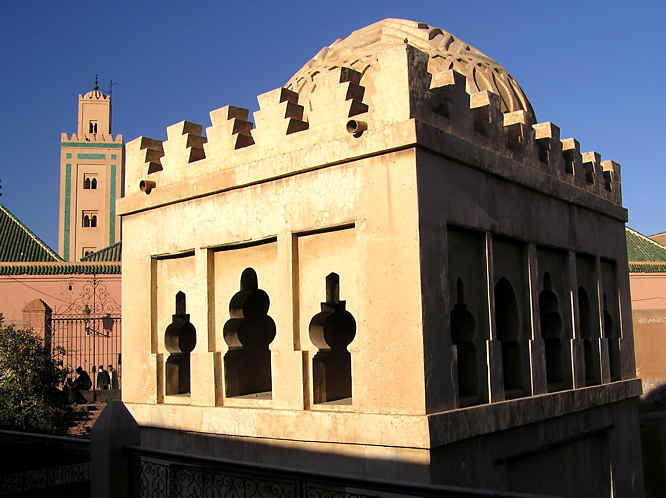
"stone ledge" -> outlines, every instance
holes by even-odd
[[[641,392],[641,383],[639,378],[602,385],[546,394],[477,406],[428,415],[431,448],[448,444],[465,439],[542,421],[549,419],[640,396]]]
[[[402,415],[303,410],[280,410],[258,407],[222,407],[125,403],[140,426],[225,435],[330,443],[340,443],[430,449],[465,439],[542,421],[640,396],[641,386],[639,378],[603,385],[542,395],[439,413],[426,415]]]
[[[258,407],[221,407],[124,403],[140,426],[234,436],[267,438],[283,440],[357,444],[417,448],[428,448],[428,419],[422,415],[403,415],[301,410],[282,410]]]

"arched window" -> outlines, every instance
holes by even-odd
[[[246,268],[241,274],[239,291],[231,299],[229,305],[230,317],[223,326],[223,337],[229,348],[224,357],[226,396],[237,396],[251,394],[261,394],[269,399],[272,395],[271,353],[269,346],[276,334],[275,322],[268,314],[270,303],[269,295],[258,287],[258,277],[253,268]]]
[[[591,303],[585,288],[581,286],[578,290],[579,327],[584,346],[585,382],[587,386],[596,385],[601,384],[600,369],[600,354],[598,338],[593,327],[593,315]]]
[[[97,182],[96,178],[92,178],[91,182],[90,183],[90,189],[97,189]]]
[[[564,388],[564,376],[562,335],[562,320],[559,311],[558,300],[556,295],[552,289],[551,279],[549,273],[545,273],[544,278],[543,290],[539,296],[539,302],[541,333],[545,343],[546,377],[549,392],[560,390]]]
[[[86,177],[84,179],[83,185],[83,189],[90,189],[91,187],[91,183],[90,178]]]
[[[603,292],[603,316],[605,336],[608,338],[611,381],[618,381],[622,379],[621,370],[620,341],[619,328],[609,310],[607,294]]]
[[[166,375],[165,389],[167,395],[187,395],[191,393],[190,380],[190,354],[196,344],[196,330],[190,321],[190,316],[186,311],[186,294],[180,290],[175,297],[175,312],[171,323],[165,330],[165,346],[169,354],[165,365]]]
[[[464,285],[461,278],[458,278],[456,283],[457,293],[457,301],[450,314],[450,321],[452,341],[456,347],[458,380],[458,390],[461,406],[467,406],[480,400],[468,398],[478,398],[479,394],[478,372],[479,368],[475,340],[476,321],[466,306],[464,296]]]
[[[82,226],[85,227],[90,227],[90,219],[88,215],[86,214],[84,214],[83,217],[83,222]]]
[[[97,216],[93,214],[90,220],[90,227],[96,227],[97,225]]]
[[[498,339],[501,343],[504,378],[504,387],[507,397],[515,397],[524,394],[525,389],[522,377],[523,362],[520,341],[520,322],[517,302],[513,288],[507,279],[503,277],[499,280],[494,289],[495,307],[495,321]]]
[[[321,312],[316,314],[310,321],[309,334],[313,344],[319,349],[313,358],[313,395],[315,404],[339,400],[346,400],[350,404],[352,395],[351,355],[347,348],[354,338],[356,331],[356,321],[350,312],[346,310],[346,302],[339,299],[339,275],[331,272],[326,278],[326,301],[321,303]]]

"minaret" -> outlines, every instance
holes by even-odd
[[[58,253],[67,261],[78,261],[87,254],[115,243],[121,238],[120,221],[115,208],[116,200],[123,195],[124,148],[122,135],[111,136],[111,96],[100,91],[96,75],[94,88],[83,95],[78,95],[77,133],[70,136],[66,133],[61,133],[60,160],[60,196]]]

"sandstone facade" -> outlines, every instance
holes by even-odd
[[[399,473],[414,482],[445,483],[580,496],[641,496],[642,488],[636,404],[641,382],[636,378],[624,230],[627,213],[622,206],[620,166],[594,152],[581,153],[577,139],[561,139],[557,125],[535,122],[535,113],[520,86],[499,64],[441,29],[410,21],[386,20],[359,31],[323,50],[284,86],[261,95],[253,124],[246,109],[228,106],[212,111],[210,128],[184,121],[168,127],[166,142],[141,137],[127,144],[126,197],[117,201],[123,224],[123,401],[142,428],[142,444],[163,449],[232,456],[247,461],[286,462],[296,468],[335,469],[357,476],[384,478]]]

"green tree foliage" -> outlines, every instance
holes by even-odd
[[[58,388],[63,385],[67,372],[62,361],[64,350],[60,348],[52,354],[43,344],[42,340],[30,330],[18,329],[11,325],[4,325],[2,314],[0,314],[0,426],[23,430],[44,431],[51,432],[62,426],[68,411],[67,399]]]

